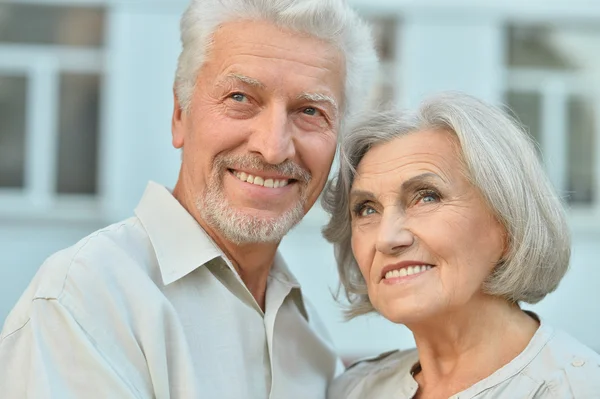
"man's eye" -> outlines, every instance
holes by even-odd
[[[243,94],[241,93],[234,93],[230,95],[230,98],[237,102],[243,102],[247,101],[247,97]]]
[[[319,112],[316,108],[310,107],[308,107],[303,109],[303,113],[310,116],[314,116],[318,114]]]

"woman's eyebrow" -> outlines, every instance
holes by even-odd
[[[373,193],[369,191],[362,190],[356,189],[352,189],[350,193],[350,202],[354,202],[360,199],[363,200],[371,200],[375,199],[375,197]]]
[[[417,188],[422,188],[422,185],[426,183],[439,182],[445,182],[442,178],[436,174],[431,172],[427,172],[410,178],[402,183],[400,187],[401,192],[406,192],[414,190]],[[349,197],[350,198],[350,202],[354,202],[358,200],[375,200],[375,195],[370,191],[358,189],[351,189]]]
[[[401,188],[400,186],[402,192],[414,190],[416,188],[421,186],[425,183],[429,183],[437,181],[443,182],[443,179],[436,174],[431,172],[427,172],[410,178],[402,183]]]

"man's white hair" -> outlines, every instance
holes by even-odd
[[[377,73],[378,62],[370,29],[348,5],[345,0],[192,0],[181,20],[181,33],[182,51],[179,57],[175,80],[175,91],[181,107],[184,111],[188,111],[193,93],[198,72],[212,43],[213,32],[221,25],[229,21],[257,20],[270,22],[278,26],[314,36],[330,43],[341,51],[345,58],[346,74],[344,104],[341,111],[342,116],[353,116],[366,104]]]

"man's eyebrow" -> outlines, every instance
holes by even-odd
[[[338,107],[337,103],[334,98],[326,94],[320,93],[303,92],[296,98],[299,100],[304,100],[319,103],[326,103],[330,105],[333,109],[335,116],[337,116],[338,112]],[[236,73],[228,73],[222,81],[234,80],[251,86],[263,89],[266,87],[263,83],[256,79],[251,77],[246,76],[242,74]]]
[[[263,89],[265,88],[265,85],[257,79],[250,77],[237,73],[230,73],[222,80],[225,81],[232,80],[236,81],[255,87]]]
[[[333,109],[337,116],[338,111],[338,107],[337,103],[334,98],[328,95],[320,93],[303,92],[296,98],[299,100],[305,100],[313,102],[324,103],[328,103]]]

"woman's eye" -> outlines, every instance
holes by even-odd
[[[419,202],[428,203],[432,203],[439,202],[440,200],[440,195],[433,191],[429,190],[425,190],[420,192],[419,192],[418,196]]]
[[[376,210],[372,207],[368,205],[363,204],[359,204],[354,207],[354,214],[358,217],[365,217],[376,213]]]
[[[243,94],[241,93],[234,93],[230,95],[230,98],[237,102],[243,102],[247,101],[247,97]]]
[[[366,207],[365,206],[361,212],[361,216],[368,216],[377,212],[372,208],[367,206]]]

